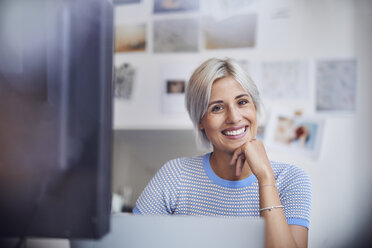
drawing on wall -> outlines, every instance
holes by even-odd
[[[172,19],[170,20],[160,20],[154,22],[154,45],[153,43],[155,53],[180,52],[198,52],[198,23],[196,19]]]
[[[278,62],[266,62],[262,63],[262,71],[261,86],[260,84],[263,97],[279,99],[290,98],[304,99],[309,98],[309,91],[308,68],[308,64],[304,62],[292,61],[282,61]]]
[[[127,100],[131,100],[133,93],[133,87],[134,89],[136,71],[134,67],[130,64],[129,63],[125,63],[120,66],[114,68],[114,97]]]
[[[115,52],[132,52],[145,51],[146,49],[146,25],[144,24],[120,24],[115,27]]]
[[[160,13],[175,12],[179,12],[192,11],[199,10],[199,0],[154,0],[154,13]]]
[[[204,45],[206,49],[220,49],[237,48],[241,48],[254,47],[256,38],[257,14],[243,14],[241,15],[236,15],[220,20],[218,20],[211,16],[207,16],[203,18],[203,32],[205,41]]]
[[[296,154],[301,154],[313,158],[317,158],[319,155],[321,142],[323,131],[324,121],[321,119],[313,117],[305,117],[297,116],[281,113],[274,113],[270,118],[267,136],[265,140],[268,146],[288,152]]]
[[[355,111],[356,101],[356,87],[357,83],[356,72],[356,67],[357,63],[355,59],[342,59],[336,60],[328,60],[318,61],[316,67],[316,111],[341,111],[350,112]]]

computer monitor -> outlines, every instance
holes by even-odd
[[[109,0],[0,0],[0,238],[9,237],[96,238],[100,238],[109,231],[111,206],[112,100],[113,28],[113,7]]]

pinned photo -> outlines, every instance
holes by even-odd
[[[179,12],[194,11],[199,10],[199,0],[154,0],[154,13],[162,13],[175,12]]]
[[[185,81],[183,80],[167,80],[167,94],[181,94],[185,93]]]
[[[174,19],[168,20],[158,20],[154,22],[154,41],[153,48],[155,53],[185,52],[198,52],[198,39],[199,35],[198,26],[198,21],[195,19]]]
[[[114,96],[118,98],[129,100],[132,98],[136,71],[134,67],[128,63],[124,63],[119,68],[115,67],[114,70]]]
[[[266,141],[267,145],[275,149],[280,149],[288,152],[306,155],[313,158],[317,158],[319,154],[322,136],[324,121],[321,119],[311,117],[293,116],[285,114],[275,113],[270,119]]]
[[[357,63],[355,59],[334,59],[332,60],[328,60],[318,61],[316,67],[316,110],[321,111],[354,112],[356,108],[357,67]]]
[[[145,51],[146,49],[146,25],[144,24],[120,24],[115,27],[115,52],[138,52]]]
[[[242,15],[238,15],[232,16],[222,20],[218,20],[211,16],[204,17],[203,22],[203,30],[205,42],[205,49],[220,49],[239,48],[243,48],[254,47],[256,42],[256,38],[257,14],[244,14]]]

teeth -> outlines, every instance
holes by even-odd
[[[242,134],[245,130],[245,126],[244,128],[237,130],[231,131],[227,131],[223,132],[226,134],[224,135],[230,136],[234,136]]]

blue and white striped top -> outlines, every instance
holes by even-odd
[[[239,181],[231,181],[223,179],[215,174],[209,162],[210,153],[203,156],[182,158],[175,159],[168,162],[158,171],[154,177],[146,187],[139,198],[133,211],[136,214],[166,215],[170,214],[185,215],[204,216],[259,217],[259,188],[257,179],[253,174],[247,178]],[[309,176],[301,169],[294,165],[270,161],[271,165],[273,169],[278,189],[280,200],[284,207],[284,211],[288,224],[300,225],[309,228],[309,224],[311,204],[312,188]]]

